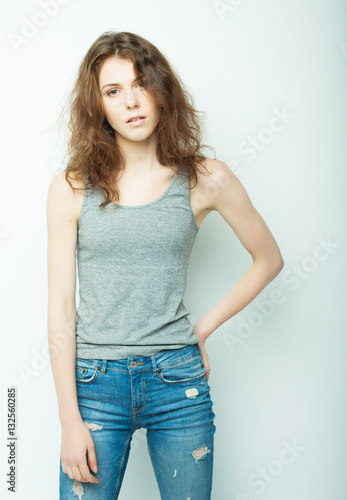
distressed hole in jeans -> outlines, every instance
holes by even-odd
[[[194,450],[192,454],[196,462],[200,459],[200,460],[206,457],[207,454],[211,452],[212,451],[208,449],[207,446],[203,446],[199,448],[195,450]]]
[[[74,484],[72,490],[75,494],[76,495],[78,495],[78,500],[81,500],[81,498],[84,494],[84,489],[81,482],[79,481],[74,480]]]
[[[186,395],[188,398],[192,398],[194,399],[199,393],[197,389],[197,388],[193,387],[195,388],[190,388],[185,390]]]
[[[92,432],[97,430],[101,430],[103,427],[100,425],[93,423],[88,422],[84,422],[88,429]]]

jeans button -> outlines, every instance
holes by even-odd
[[[138,364],[134,361],[131,361],[130,363],[130,367],[133,368]]]

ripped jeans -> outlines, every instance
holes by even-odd
[[[95,446],[98,472],[92,474],[99,479],[99,483],[81,482],[71,479],[63,472],[60,458],[60,500],[117,500],[128,460],[133,433],[142,427],[147,430],[147,446],[162,500],[210,500],[212,487],[214,443],[215,431],[213,405],[210,395],[210,387],[206,378],[199,344],[191,344],[178,349],[164,350],[152,356],[129,357],[120,360],[76,359],[76,380],[79,410],[82,418],[91,432]]]

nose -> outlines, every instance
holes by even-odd
[[[128,110],[129,109],[139,106],[138,105],[138,103],[137,98],[133,91],[131,90],[125,93],[125,104]]]

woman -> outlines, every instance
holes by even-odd
[[[69,104],[70,120],[69,161],[65,171],[56,175],[50,184],[47,203],[48,247],[48,338],[62,430],[60,470],[60,499],[76,498],[105,500],[118,498],[128,458],[132,435],[137,428],[146,428],[148,448],[161,496],[167,500],[183,498],[211,499],[215,424],[209,382],[210,367],[204,343],[212,332],[250,303],[278,274],[283,266],[281,253],[269,229],[252,204],[244,188],[225,163],[201,154],[201,124],[188,92],[165,58],[154,45],[134,33],[108,31],[95,41],[82,61]],[[254,260],[251,267],[224,297],[192,325],[183,302],[189,257],[202,221],[214,209],[224,218]],[[80,305],[75,308],[76,250],[78,268]]]

